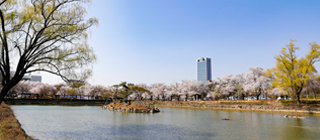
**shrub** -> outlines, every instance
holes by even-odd
[[[312,99],[314,98],[313,95],[311,95],[307,98]]]

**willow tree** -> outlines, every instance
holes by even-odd
[[[92,48],[88,46],[87,39],[87,29],[99,23],[96,18],[85,19],[86,10],[84,5],[92,3],[90,0],[0,0],[0,63],[1,83],[2,87],[0,95],[0,104],[8,91],[20,81],[25,74],[38,71],[47,72],[61,77],[64,81],[75,80],[80,80],[86,78],[91,72],[92,63],[94,63],[96,58]]]
[[[304,57],[298,58],[295,51],[300,48],[295,46],[293,42],[295,40],[291,40],[289,44],[282,48],[280,54],[275,57],[276,61],[276,67],[267,70],[266,75],[272,78],[274,81],[272,82],[273,86],[281,90],[285,91],[293,96],[298,104],[300,103],[300,95],[303,88],[307,85],[308,81],[316,72],[316,70],[314,66],[315,62],[319,61],[320,55],[320,47],[316,42],[310,43],[310,52]]]

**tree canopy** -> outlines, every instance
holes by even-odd
[[[312,77],[316,74],[316,70],[314,66],[315,62],[319,61],[320,55],[320,46],[316,42],[310,43],[310,52],[304,57],[298,58],[295,51],[300,48],[295,46],[294,41],[295,40],[291,40],[289,44],[282,48],[280,54],[275,57],[276,61],[276,65],[273,69],[268,69],[266,73],[267,76],[272,77],[273,81],[272,83],[274,87],[281,91],[285,91],[290,94],[296,99],[297,103],[300,103],[300,95],[302,90],[306,85],[310,79]]]
[[[83,5],[91,3],[91,0],[1,0],[0,3],[0,63],[1,83],[2,87],[0,101],[1,102],[8,91],[20,81],[25,74],[40,71],[47,72],[61,77],[64,81],[75,80],[83,80],[90,76],[92,64],[96,59],[93,49],[88,45],[87,40],[88,36],[87,29],[98,24],[98,20],[94,18],[85,19],[86,9]]]

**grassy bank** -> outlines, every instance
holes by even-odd
[[[301,102],[301,104],[310,105],[320,105],[320,100],[318,99],[302,99]],[[288,105],[295,105],[296,103],[296,101],[292,100],[282,100],[281,102],[282,104],[287,106]]]
[[[3,103],[0,106],[0,139],[3,140],[32,140],[32,138],[27,135],[23,129],[22,129],[20,124],[14,115],[12,109],[7,105]]]
[[[319,114],[320,116],[320,104],[316,104],[317,101],[306,101],[300,104],[293,103],[284,101],[284,102],[272,100],[264,101],[266,100],[252,101],[230,101],[222,100],[220,101],[163,101],[141,102],[135,102],[138,104],[148,104],[153,105],[157,107],[172,107],[200,109],[226,110],[246,111],[267,112],[291,113],[306,114]]]

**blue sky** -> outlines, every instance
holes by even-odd
[[[277,0],[165,0],[93,0],[94,4],[89,7],[87,17],[95,17],[99,19],[99,26],[90,29],[89,45],[93,47],[98,57],[98,61],[93,68],[94,76],[88,81],[92,84],[111,85],[125,81],[133,83],[164,83],[168,84],[185,80],[196,80],[196,59],[202,57],[210,57],[212,62],[212,79],[230,74],[247,73],[249,67],[259,66],[265,69],[273,67],[275,63],[274,56],[278,54],[282,47],[289,43],[290,39],[297,39],[296,45],[301,48],[298,52],[299,56],[304,56],[308,51],[310,42],[316,41],[320,44],[320,0],[311,1],[305,0],[301,1]],[[44,82],[54,84],[61,82],[58,78],[47,74],[41,73]]]

